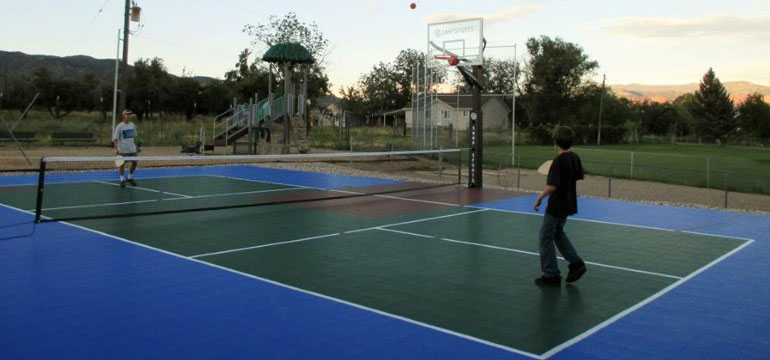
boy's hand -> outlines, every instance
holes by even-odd
[[[538,212],[541,204],[542,199],[538,197],[535,201],[533,205],[533,208],[535,212]]]

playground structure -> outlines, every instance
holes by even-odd
[[[269,91],[267,97],[260,100],[257,94],[245,104],[234,103],[230,109],[214,118],[213,125],[213,145],[223,147],[223,151],[232,144],[233,153],[237,153],[239,144],[247,144],[249,154],[268,154],[280,152],[285,154],[289,152],[293,140],[298,152],[306,153],[310,150],[308,138],[308,110],[307,87],[309,66],[316,61],[305,47],[297,43],[280,43],[270,47],[261,60],[270,63]],[[284,79],[283,92],[273,92],[273,64]],[[246,141],[238,141],[245,137]]]

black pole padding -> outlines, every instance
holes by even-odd
[[[38,182],[36,203],[35,218],[35,223],[39,223],[41,218],[43,199],[44,191],[45,175],[46,165],[45,158],[41,158],[40,162]]]

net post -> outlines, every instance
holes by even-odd
[[[724,207],[727,208],[728,208],[728,174],[726,171],[724,174]]]
[[[518,156],[518,161],[516,161],[517,169],[517,188],[520,189],[521,187],[520,181],[521,177],[521,155],[519,154],[515,155]]]
[[[706,157],[706,182],[707,188],[710,188],[710,157]]]
[[[458,167],[458,172],[457,177],[458,175],[458,182],[456,183],[461,184],[462,182],[462,178],[461,180],[462,174],[462,149],[460,149],[457,154],[458,156],[458,164],[457,169]]]
[[[46,164],[44,156],[40,161],[39,174],[38,181],[37,194],[35,214],[35,223],[39,223],[41,218],[44,189]]]
[[[611,198],[612,192],[612,162],[608,162],[608,198]]]
[[[441,152],[439,152],[438,160],[438,164],[439,180],[441,180],[442,176],[442,164],[443,146],[440,146],[439,148]]]

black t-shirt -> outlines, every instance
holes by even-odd
[[[583,168],[579,156],[572,152],[566,152],[561,154],[554,159],[549,171],[547,179],[547,185],[555,186],[556,190],[550,194],[546,213],[558,218],[564,218],[577,213],[576,181],[584,178]]]

